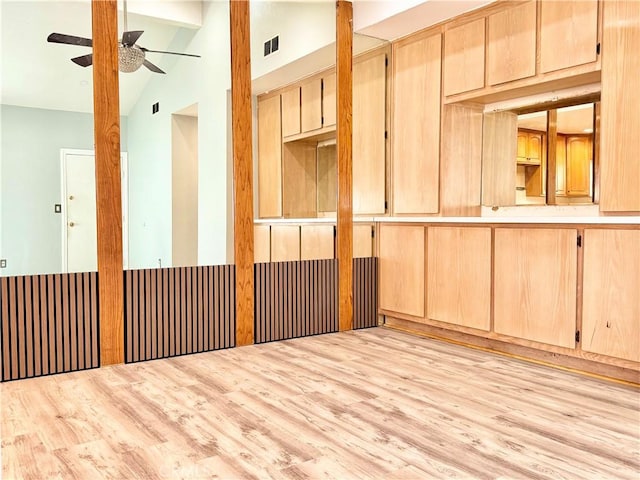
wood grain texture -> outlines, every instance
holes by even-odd
[[[353,151],[352,147],[353,131],[352,117],[353,109],[353,74],[352,70],[353,52],[353,6],[350,1],[342,0],[336,0],[336,52],[337,108],[338,114],[336,131],[337,145],[338,188],[336,256],[338,260],[339,278],[338,300],[339,308],[339,325],[340,331],[351,330],[353,326],[353,167]]]
[[[324,127],[336,124],[336,108],[337,104],[336,93],[336,73],[322,77],[323,86],[322,91],[322,119],[323,117],[322,126]]]
[[[301,107],[300,86],[284,90],[281,95],[282,121],[282,136],[285,137],[302,133],[301,132]]]
[[[379,286],[380,290],[379,305],[381,309],[408,314],[417,317],[425,317],[425,228],[421,226],[402,226],[387,224],[381,224],[379,230],[379,261],[380,275]]]
[[[589,135],[573,135],[566,138],[566,187],[568,196],[591,196],[591,184],[593,153],[593,144]]]
[[[575,347],[577,264],[577,233],[575,229],[554,229],[496,228],[495,237],[494,266],[495,270],[494,287],[494,328],[497,333],[570,348]]]
[[[332,259],[335,257],[335,229],[334,225],[301,225],[300,230],[300,246],[301,260]]]
[[[354,224],[353,229],[353,254],[354,258],[370,257],[374,256],[373,243],[374,238],[372,234],[375,227],[369,224],[364,225],[362,224]]]
[[[447,30],[444,35],[444,55],[443,66],[444,70],[443,85],[444,95],[447,96],[482,88],[485,80],[485,19],[484,18]]]
[[[514,205],[516,200],[515,196],[514,181],[516,174],[516,164],[515,160],[517,153],[517,115],[512,112],[496,112],[492,113],[485,113],[483,117],[482,192],[482,204],[488,206]]]
[[[637,107],[640,103],[640,55],[636,55],[640,48],[640,2],[617,0],[608,0],[603,3],[604,28],[602,43],[602,80],[600,132],[601,153],[600,162],[600,210],[604,212],[625,211],[640,211],[640,189],[637,182],[640,177],[640,134],[640,115]]]
[[[119,98],[117,4],[116,0],[92,0],[93,74],[94,140],[95,144],[96,180],[97,258],[99,282],[100,353],[101,365],[109,365],[124,362],[123,298],[123,275],[121,182],[120,167],[120,125]]]
[[[241,346],[253,343],[254,331],[254,251],[252,130],[250,25],[249,1],[230,1],[231,74],[232,118],[233,135],[234,225],[236,328],[236,344]]]
[[[317,149],[315,144],[302,142],[290,142],[282,145],[282,213],[285,218],[296,218],[317,217],[317,162],[316,157]]]
[[[261,224],[259,225],[254,225],[254,262],[257,263],[270,262],[270,226]]]
[[[488,17],[487,80],[489,85],[494,85],[524,78],[530,77],[536,74],[536,33],[537,1],[530,1],[521,5],[503,10]]]
[[[319,215],[329,213],[335,214],[337,210],[337,191],[338,187],[337,170],[337,149],[335,144],[331,145],[325,145],[317,148],[317,159],[316,163],[317,169],[317,211]]]
[[[271,225],[271,262],[295,261],[300,260],[300,226],[294,225]]]
[[[259,197],[258,208],[260,218],[282,217],[282,150],[280,100],[280,95],[261,99],[258,103],[258,193]]]
[[[353,208],[354,214],[385,214],[386,162],[386,141],[385,137],[386,125],[386,54],[380,54],[374,57],[355,63],[353,67]]]
[[[598,39],[598,0],[561,1],[546,0],[541,2],[540,41],[540,71],[544,73],[596,61],[597,57],[596,46]]]
[[[427,231],[428,258],[427,263],[427,318],[488,331],[490,327],[491,293],[491,228],[447,227],[429,227]]]
[[[583,309],[582,322],[582,346],[583,350],[640,362],[640,284],[640,230],[619,230],[585,229],[584,238],[584,284],[582,300]]]
[[[2,478],[42,479],[47,478],[278,478],[287,479],[326,478],[357,479],[390,478],[597,478],[636,479],[640,467],[637,456],[638,391],[632,388],[383,328],[319,336],[90,371],[3,384],[0,418],[3,435]]]
[[[476,107],[471,107],[460,105],[444,105],[443,110],[443,116],[441,162],[441,181],[440,190],[441,214],[445,216],[454,216],[477,215],[479,211],[481,202],[483,138],[483,117],[482,110]]]
[[[547,112],[547,133],[545,144],[541,147],[546,153],[544,164],[544,170],[540,169],[538,171],[541,176],[544,171],[547,177],[545,179],[543,175],[540,179],[536,177],[535,182],[536,185],[540,184],[543,192],[546,194],[546,201],[547,205],[555,205],[557,202],[556,198],[557,176],[557,122],[557,109],[552,109]]]
[[[322,81],[320,77],[301,84],[301,131],[306,132],[316,130],[322,128]]]
[[[439,208],[440,116],[441,93],[440,89],[441,67],[441,35],[438,34],[399,46],[394,44],[393,57],[393,70],[394,74],[393,89],[392,136],[392,179],[393,213],[398,214],[412,214],[437,213]]]

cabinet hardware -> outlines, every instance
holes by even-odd
[[[577,245],[578,247],[582,247],[582,235],[578,235],[577,238]]]
[[[596,48],[596,54],[599,55],[600,55],[601,49],[601,44],[599,43],[597,43]]]
[[[385,54],[385,67],[388,67],[388,58]]]
[[[580,341],[580,331],[576,331],[575,335],[575,339],[576,343],[579,343]]]

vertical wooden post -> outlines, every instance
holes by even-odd
[[[248,345],[254,343],[254,239],[253,235],[252,138],[250,33],[249,0],[230,0],[231,71],[232,119],[234,186],[234,244],[236,275],[236,346]]]
[[[552,109],[547,112],[547,135],[546,158],[546,201],[547,205],[554,205],[557,203],[556,198],[556,187],[557,167],[556,163],[557,147],[557,109]]]
[[[337,103],[337,143],[338,185],[337,238],[337,253],[339,273],[339,325],[340,331],[351,330],[353,326],[353,273],[352,269],[353,257],[352,181],[352,79],[353,9],[351,1],[337,0],[336,7],[336,45]]]
[[[99,292],[100,342],[101,365],[124,363],[123,274],[121,186],[118,57],[117,0],[92,0],[93,70],[94,120],[95,150],[97,237],[97,249]]]

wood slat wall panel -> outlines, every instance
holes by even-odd
[[[0,278],[0,312],[2,325],[0,329],[0,345],[2,364],[0,371],[2,382],[7,381],[99,367],[98,328],[98,277],[96,272],[82,273],[5,277]]]
[[[227,348],[235,346],[235,267],[231,265],[183,267],[164,269],[130,270],[124,272],[126,352],[125,361],[129,363]]]
[[[255,344],[338,331],[337,298],[337,259],[326,259],[324,260],[314,260],[255,264]]]
[[[353,258],[353,292],[354,314],[354,329],[368,328],[378,326],[377,311],[378,289],[377,278],[378,280],[378,265],[377,258],[373,257]]]

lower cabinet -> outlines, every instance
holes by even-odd
[[[332,259],[335,255],[334,238],[334,225],[301,225],[300,250],[301,260]]]
[[[640,362],[640,230],[586,229],[584,233],[584,274],[582,328],[582,350]]]
[[[437,226],[428,228],[427,232],[427,315],[429,319],[488,331],[490,327],[491,293],[491,227],[457,227]]]
[[[425,227],[387,224],[381,224],[379,232],[379,305],[380,309],[423,318],[425,314]]]
[[[270,261],[270,253],[271,246],[270,235],[270,226],[261,224],[262,225],[254,225],[254,263],[265,263]]]
[[[577,269],[577,229],[513,228],[495,228],[494,283],[494,332],[533,341],[569,348],[575,348]]]
[[[271,262],[294,261],[300,260],[300,226],[296,225],[271,225]]]

